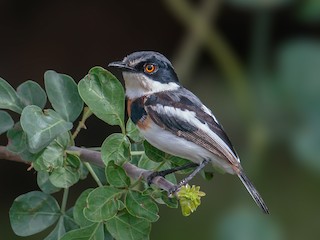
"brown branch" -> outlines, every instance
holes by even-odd
[[[80,159],[84,161],[95,165],[101,167],[105,167],[104,163],[102,160],[100,152],[95,151],[84,148],[76,147],[71,147],[67,150],[78,152]],[[143,169],[136,166],[128,162],[123,165],[123,168],[126,172],[128,176],[134,179],[143,178],[146,182],[148,178],[153,171]],[[0,146],[0,159],[11,161],[19,162],[27,164],[30,164],[30,162],[24,160],[17,154],[11,152],[7,150],[6,146]],[[172,189],[175,185],[164,178],[159,176],[153,178],[152,183],[158,187],[168,192]]]

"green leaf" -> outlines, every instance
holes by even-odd
[[[113,160],[118,165],[122,165],[124,162],[129,161],[130,153],[130,142],[126,136],[120,133],[116,133],[109,135],[103,143],[101,153],[102,159],[107,167],[108,163],[108,162]]]
[[[79,226],[76,222],[73,216],[74,211],[74,207],[73,207],[69,209],[65,212],[65,213],[63,217],[64,219],[64,226],[66,230],[66,232],[76,229],[80,228],[79,227]]]
[[[125,200],[125,204],[127,209],[130,214],[134,216],[139,218],[143,218],[151,222],[155,222],[159,219],[159,215],[158,214],[159,210],[157,205],[150,196],[146,195],[144,195],[140,192],[131,190],[127,192]]]
[[[89,72],[79,83],[78,86],[79,92],[81,97],[95,115],[107,123],[111,125],[119,125],[124,130],[124,113],[125,101],[124,90],[120,82],[108,71],[100,67],[93,67]]]
[[[135,142],[142,142],[143,140],[143,138],[140,133],[138,129],[135,125],[130,118],[129,118],[126,125],[126,135]]]
[[[10,129],[14,126],[14,122],[10,115],[7,112],[3,111],[0,110],[0,135],[4,133]]]
[[[22,129],[26,132],[29,148],[32,153],[35,153],[40,151],[51,143],[56,137],[62,133],[69,131],[72,127],[72,123],[64,121],[56,112],[50,109],[43,112],[40,107],[31,105],[24,108],[22,112],[21,119],[21,123]]]
[[[104,233],[104,228],[103,223],[95,223],[91,225],[84,228],[73,230],[65,234],[61,239],[62,240],[105,240]]]
[[[6,109],[11,110],[15,112],[20,114],[22,112],[23,106],[18,97],[16,91],[12,88],[10,84],[0,77],[0,109]]]
[[[64,218],[62,215],[59,219],[59,220],[57,224],[53,230],[44,240],[60,240],[62,237],[66,232],[66,230],[64,226]]]
[[[151,230],[151,226],[150,222],[142,218],[138,218],[133,216],[126,211],[123,211],[111,219],[106,222],[106,226],[108,230],[115,239],[128,240],[136,240],[149,239],[149,235]]]
[[[178,201],[176,197],[169,197],[167,192],[166,191],[162,191],[162,195],[161,198],[164,204],[167,204],[165,205],[171,208],[178,208]]]
[[[51,183],[49,179],[49,173],[45,171],[38,171],[37,174],[37,183],[40,189],[45,193],[50,194],[60,191],[61,188],[58,188]]]
[[[14,127],[7,131],[8,144],[7,147],[8,150],[17,154],[24,160],[29,161],[33,161],[38,158],[41,153],[42,152],[35,154],[32,153],[28,150],[27,137],[26,133],[23,130],[19,121],[14,126]]]
[[[25,107],[29,105],[35,105],[41,108],[42,109],[44,108],[47,100],[47,97],[45,92],[38,83],[29,80],[21,84],[17,89],[17,94],[21,101],[21,102],[24,106]]]
[[[149,170],[156,171],[166,170],[172,168],[171,162],[167,160],[163,160],[166,162],[156,162],[152,161],[144,154],[143,154],[140,159],[138,165],[138,167]],[[166,178],[167,180],[175,184],[178,183],[174,174],[170,174],[166,176]]]
[[[51,196],[42,192],[37,191],[33,191],[22,195],[16,198],[13,203],[10,209],[9,214],[11,225],[14,232],[19,236],[28,236],[42,231],[50,226],[55,222],[56,222],[60,215],[60,211],[59,206],[56,200]]]
[[[92,188],[89,188],[82,192],[80,196],[78,198],[75,204],[73,212],[74,219],[77,224],[81,227],[88,226],[92,224],[93,222],[88,220],[84,215],[84,209],[87,205],[87,198],[90,192],[91,192],[95,189]]]
[[[94,222],[98,222],[105,221],[114,217],[116,214],[118,210],[117,197],[118,199],[120,192],[121,194],[121,190],[112,187],[106,186],[105,187],[101,187],[97,188],[94,190],[88,195],[86,208],[84,210],[84,216],[89,220]]]
[[[79,181],[80,177],[80,159],[73,155],[67,155],[66,161],[63,167],[59,167],[59,168],[53,170],[49,178],[52,184],[57,187],[63,188],[67,188],[73,185]]]
[[[62,167],[64,164],[65,154],[65,150],[70,140],[70,137],[67,131],[59,136],[47,146],[38,158],[34,161],[33,166],[37,171],[46,171],[50,172],[54,170],[55,169]]]
[[[130,179],[126,174],[124,170],[119,166],[114,163],[114,161],[109,161],[109,162],[106,168],[106,175],[108,183],[113,186],[118,188],[127,187],[130,185]]]
[[[156,148],[149,143],[150,142],[144,141],[145,154],[146,154],[149,159],[155,162],[161,162],[165,159],[167,154],[164,152]]]
[[[78,92],[77,85],[74,81],[70,76],[64,74],[60,74],[54,71],[50,70],[45,72],[44,76],[45,88],[48,95],[49,101],[51,102],[52,106],[56,112],[60,114],[63,119],[69,122],[73,122],[79,116],[82,111],[83,107],[83,102]]]

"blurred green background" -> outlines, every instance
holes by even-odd
[[[137,50],[154,50],[162,53],[172,60],[182,83],[200,97],[215,114],[226,130],[241,158],[243,166],[268,205],[271,212],[270,216],[263,215],[237,178],[229,175],[216,174],[211,182],[198,177],[192,183],[200,185],[207,195],[196,212],[189,217],[182,217],[180,210],[161,208],[160,219],[152,228],[151,239],[205,239],[242,240],[319,239],[320,233],[320,65],[320,0],[224,0],[104,1],[100,0],[84,1],[29,1],[1,0],[0,5],[0,75],[15,87],[29,79],[39,82],[43,87],[43,73],[49,69],[70,75],[78,81],[95,65],[106,67],[109,62],[122,59],[126,55]],[[0,164],[1,199],[0,204],[0,239],[42,239],[45,235],[40,234],[27,238],[16,237],[9,226],[8,211],[14,198],[29,191],[38,189],[34,172],[27,172],[27,166],[2,160]],[[77,141],[78,146],[99,146],[107,135],[117,130],[92,117],[87,123],[88,130],[81,133]],[[71,202],[76,198],[82,190],[95,184],[89,179],[71,189]],[[1,135],[0,144],[5,145],[7,140]],[[59,201],[62,195],[56,194]]]

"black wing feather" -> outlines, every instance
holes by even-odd
[[[202,122],[208,124],[209,128],[217,134],[226,144],[237,159],[237,155],[228,137],[219,123],[208,113],[202,108],[203,104],[201,102],[196,96],[186,89],[181,88],[177,91],[168,91],[151,94],[145,103],[145,108],[152,120],[160,126],[176,134],[196,143],[200,144],[213,153],[223,158],[223,156],[230,161],[234,162],[229,154],[218,146],[216,142],[206,133],[187,122],[180,119],[169,117],[165,114],[162,114],[153,110],[156,105],[159,104],[163,106],[169,106],[178,109],[191,111],[195,113],[197,118]]]

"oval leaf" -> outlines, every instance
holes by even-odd
[[[136,240],[149,239],[149,235],[151,230],[151,226],[150,222],[144,219],[135,217],[130,214],[126,211],[124,211],[119,214],[113,218],[106,222],[106,225],[107,229],[115,239],[128,240]]]
[[[105,240],[104,233],[104,228],[103,223],[95,223],[91,225],[84,228],[78,229],[73,230],[65,234],[60,240]]]
[[[13,203],[10,209],[9,213],[11,225],[13,230],[17,235],[22,236],[28,236],[42,231],[50,226],[55,222],[56,222],[60,215],[60,211],[59,206],[56,200],[51,196],[42,192],[37,191],[33,191],[22,195],[16,198]]]
[[[130,154],[130,142],[126,136],[122,134],[118,133],[114,133],[114,134],[109,135],[103,143],[101,153],[102,159],[107,167],[108,163],[108,162],[113,160],[118,165],[122,165],[124,162],[129,160]]]
[[[145,141],[144,142],[145,153],[150,160],[157,162],[161,162],[165,160],[167,154],[164,152],[151,145],[149,142]]]
[[[128,187],[130,184],[130,179],[126,174],[123,168],[122,168],[114,163],[114,161],[110,161],[107,166],[106,169],[106,177],[109,184],[111,185],[119,188],[124,187]]]
[[[116,199],[117,199],[121,190],[111,187],[107,186],[105,187],[101,187],[97,188],[94,190],[88,195],[86,208],[84,210],[84,216],[89,220],[95,222],[99,222],[107,220],[113,218],[116,214],[118,210],[118,204]]]
[[[125,199],[125,204],[127,209],[130,214],[134,216],[139,218],[143,218],[151,222],[155,222],[159,219],[159,215],[158,214],[159,210],[157,205],[150,196],[146,195],[144,195],[140,192],[136,191],[128,191],[128,192]]]
[[[28,150],[27,137],[26,133],[23,130],[19,121],[14,125],[14,127],[8,130],[7,133],[8,143],[7,148],[8,150],[17,154],[24,160],[29,161],[33,161],[39,157],[40,153],[34,154],[32,153]]]
[[[54,229],[53,230],[44,240],[57,240],[61,239],[64,234],[65,234],[66,230],[64,226],[64,218],[62,217],[60,217],[58,222]]]
[[[14,122],[10,115],[7,112],[3,111],[0,110],[0,135],[4,133],[10,129],[14,126]]]
[[[58,168],[53,170],[49,178],[51,183],[55,186],[61,188],[67,188],[73,185],[79,181],[80,177],[80,159],[77,157],[73,155],[67,155],[67,157],[63,167]]]
[[[77,85],[74,81],[70,76],[64,74],[60,74],[54,71],[50,70],[45,72],[44,76],[45,88],[48,95],[49,101],[51,102],[52,106],[56,112],[60,114],[63,119],[67,121],[72,122],[79,116],[82,111],[83,107],[83,102],[78,92]]]
[[[119,125],[124,130],[124,113],[125,101],[124,90],[120,82],[108,71],[100,67],[93,67],[89,72],[87,76],[86,76],[79,82],[78,87],[80,95],[84,101],[89,107],[94,114],[99,118],[111,125]]]
[[[24,106],[24,107],[30,105],[35,105],[43,109],[46,103],[47,99],[46,93],[45,92],[38,83],[30,80],[21,84],[17,89],[17,94],[21,101]]]
[[[12,88],[10,84],[4,80],[5,79],[0,78],[0,108],[4,109],[8,109],[18,113],[20,114],[22,112],[23,106],[20,101],[20,100],[17,95],[16,91]]]
[[[142,142],[143,140],[143,138],[140,133],[138,129],[132,121],[131,118],[129,118],[126,125],[126,132],[127,136],[135,142]]]
[[[49,173],[44,171],[38,171],[37,174],[37,183],[40,189],[45,193],[50,194],[60,191],[61,188],[58,188],[56,187],[50,182],[49,177]]]
[[[92,224],[93,222],[88,220],[84,215],[84,209],[87,205],[87,199],[88,195],[94,190],[91,188],[89,189],[87,189],[81,193],[81,194],[78,198],[75,204],[73,213],[74,219],[79,226],[82,227],[87,226]]]
[[[26,132],[28,141],[29,148],[32,153],[38,152],[47,146],[60,134],[66,132],[72,128],[72,122],[67,122],[61,118],[59,114],[54,111],[50,109],[43,112],[41,108],[37,106],[31,105],[24,108],[22,112],[21,119],[21,123],[22,129]]]

